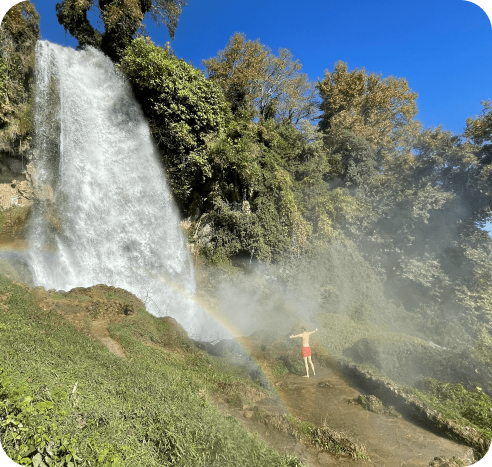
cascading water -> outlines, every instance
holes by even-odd
[[[95,49],[77,51],[39,40],[36,58],[35,145],[33,182],[37,199],[32,209],[30,224],[30,264],[35,284],[50,288],[66,290],[79,286],[86,287],[101,283],[127,289],[143,300],[151,313],[157,316],[172,316],[191,334],[202,339],[230,337],[228,333],[194,303],[195,284],[192,266],[173,203],[147,124],[127,82],[118,74],[110,60]]]

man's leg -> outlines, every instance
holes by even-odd
[[[311,356],[309,356],[308,359],[312,369],[313,373],[314,376],[315,374],[314,366],[311,359]],[[306,366],[307,368],[307,363]]]
[[[308,364],[307,362],[308,358],[309,357],[303,357],[304,362],[306,371],[306,376],[303,377],[309,377]]]

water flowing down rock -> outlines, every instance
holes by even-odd
[[[30,264],[35,285],[64,290],[101,284],[125,288],[142,299],[151,313],[157,316],[172,316],[193,336],[203,339],[231,336],[194,303],[195,284],[193,268],[165,176],[146,121],[129,85],[106,56],[92,48],[80,51],[41,41],[37,45],[36,69],[35,148],[33,176],[35,199],[30,225]]]

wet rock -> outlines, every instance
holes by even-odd
[[[244,202],[243,200],[241,211],[246,214],[250,214],[251,212],[251,208],[249,202],[245,200]]]
[[[199,218],[197,224],[193,238],[196,243],[200,248],[204,248],[209,243],[212,238],[213,232],[211,221],[209,223],[209,217],[206,213]]]
[[[322,465],[336,465],[335,462],[335,461],[332,456],[325,452],[320,452],[317,457],[317,461]]]
[[[357,386],[364,387],[383,401],[395,407],[398,412],[410,419],[418,422],[435,432],[444,434],[454,440],[472,447],[476,458],[481,458],[490,448],[491,441],[472,427],[459,425],[453,420],[448,419],[440,412],[428,406],[416,397],[405,392],[398,384],[386,377],[376,374],[345,359],[340,359],[338,362],[341,369]]]
[[[383,403],[380,399],[373,395],[359,395],[355,402],[359,404],[367,410],[380,414],[384,414],[400,418],[401,414],[398,413],[393,406],[385,407]]]
[[[216,344],[211,347],[209,353],[212,355],[220,357],[228,356],[232,354],[242,355],[245,351],[241,347],[234,339],[223,339]]]
[[[357,399],[357,403],[358,403],[367,410],[377,413],[380,413],[384,411],[384,406],[380,399],[373,395],[359,395]]]
[[[325,426],[323,427],[313,429],[311,433],[312,435],[313,442],[323,449],[328,450],[338,455],[345,455],[357,458],[360,454],[365,452],[365,447],[352,441],[348,436],[343,433],[329,427]]]
[[[429,464],[429,467],[459,467],[468,466],[472,464],[468,460],[458,459],[455,457],[451,458],[441,457],[435,457],[433,461]]]
[[[32,273],[29,268],[27,255],[20,251],[2,251],[0,254],[0,273],[4,275],[18,284],[21,283],[25,286],[29,285],[33,285]],[[17,239],[14,239],[11,245],[15,246]]]

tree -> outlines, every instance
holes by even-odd
[[[395,150],[404,145],[409,133],[418,129],[418,122],[411,122],[417,112],[416,102],[417,94],[412,92],[404,78],[397,79],[391,76],[383,79],[376,73],[367,74],[364,69],[349,71],[346,63],[339,61],[332,72],[326,70],[324,79],[316,85],[322,101],[319,107],[322,113],[319,125],[320,129],[327,134],[327,143],[329,147],[337,146],[345,131],[349,131],[359,138],[363,138],[380,153],[379,159],[383,161]]]
[[[467,188],[471,188],[473,192],[469,194],[468,198],[474,200],[473,209],[476,215],[477,221],[483,224],[486,220],[490,219],[492,207],[492,101],[481,101],[483,108],[481,114],[474,119],[470,117],[466,121],[466,126],[464,135],[466,138],[466,145],[473,153],[476,159],[474,166],[475,177],[472,183],[467,183]]]
[[[131,42],[122,54],[121,60],[118,66],[126,75],[132,84],[136,96],[148,118],[154,139],[162,150],[172,188],[180,205],[188,205],[193,187],[200,185],[204,176],[211,176],[210,164],[203,153],[209,138],[223,128],[230,112],[220,89],[216,84],[207,80],[201,71],[174,56],[171,50],[155,46],[150,40],[139,37]]]
[[[173,39],[182,8],[186,5],[186,0],[64,0],[56,5],[56,9],[58,21],[70,34],[78,40],[79,46],[90,45],[101,50],[115,61],[123,49],[128,45],[138,32],[143,32],[144,27],[142,22],[145,14],[149,13],[152,20],[159,26],[162,21],[168,29],[169,33]],[[88,17],[88,11],[97,12],[104,28],[102,33],[92,25]]]
[[[275,118],[281,121],[297,124],[300,120],[313,118],[316,114],[315,91],[306,74],[300,72],[302,66],[298,60],[294,61],[291,52],[286,49],[279,49],[277,56],[272,53],[270,49],[256,41],[246,41],[245,34],[235,33],[231,38],[225,49],[219,52],[217,57],[202,61],[206,67],[209,79],[219,84],[235,113],[242,109],[255,109],[257,118],[265,119]]]

